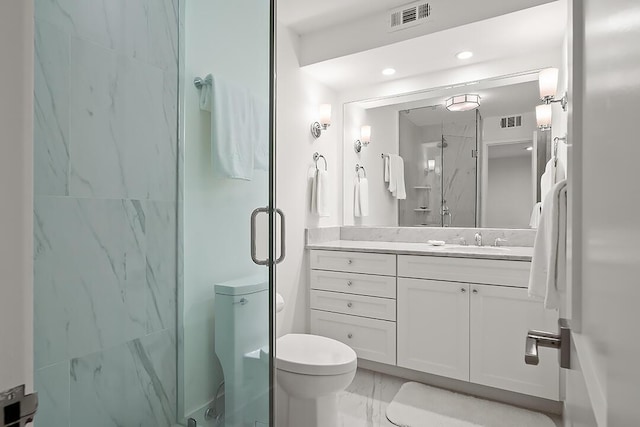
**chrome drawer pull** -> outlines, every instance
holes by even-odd
[[[350,266],[353,262],[353,260],[352,259],[348,259],[348,261],[347,261]]]
[[[353,306],[352,302],[350,302],[346,305],[350,308]]]
[[[353,282],[352,284],[352,281],[348,281],[347,284],[347,286],[352,286]]]
[[[352,339],[353,335],[354,334],[349,333],[348,336],[349,339]]]

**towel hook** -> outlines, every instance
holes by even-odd
[[[213,79],[211,74],[208,74],[204,79],[200,77],[198,77],[194,78],[194,85],[198,90],[202,88],[203,86],[212,84]]]
[[[317,152],[315,152],[313,156],[314,162],[315,160],[315,166],[317,170],[318,168],[318,163],[319,159],[323,159],[324,161],[325,167],[325,171],[329,170],[328,169],[328,163],[325,157]]]
[[[355,168],[356,174],[359,180],[360,178],[360,176],[359,171],[362,170],[364,174],[364,178],[367,178],[366,170],[363,165],[356,164]]]

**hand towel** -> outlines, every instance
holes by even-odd
[[[538,228],[542,211],[542,202],[539,202],[534,205],[530,219],[530,225],[529,223],[530,228],[534,229]]]
[[[321,217],[326,217],[330,216],[329,201],[329,194],[328,173],[326,170],[316,169],[313,181],[312,190],[311,207],[312,213],[316,214]]]
[[[384,159],[384,182],[387,183],[389,182],[389,156],[387,155],[383,155]]]
[[[200,104],[200,110],[211,112],[212,110],[212,99],[213,95],[212,82],[213,79],[211,74],[208,74],[205,78],[202,86],[200,90],[200,98],[199,96]]]
[[[355,186],[354,201],[354,216],[359,217],[365,217],[369,215],[369,197],[368,182],[367,178],[362,177],[356,180]]]
[[[543,203],[541,218],[535,240],[529,283],[528,293],[531,298],[543,300],[545,308],[552,309],[557,309],[559,305],[559,293],[565,289],[566,281],[566,259],[567,209],[567,183],[565,179],[556,184],[550,192]]]
[[[406,199],[406,193],[404,175],[404,160],[400,156],[393,154],[389,154],[389,182],[388,189],[393,194],[391,195],[399,200]]]
[[[267,103],[261,101],[256,98],[252,98],[252,107],[254,111],[254,131],[253,135],[254,157],[254,168],[259,170],[268,171],[269,167],[269,107]]]
[[[550,159],[547,163],[545,167],[545,171],[542,176],[540,181],[541,195],[541,199],[543,202],[543,204],[546,197],[556,183],[566,179],[566,173],[563,164],[559,158],[554,166],[554,159]]]

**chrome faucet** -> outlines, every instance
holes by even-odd
[[[483,246],[482,239],[482,234],[479,232],[478,231],[475,235],[475,242],[476,246]]]
[[[452,221],[451,213],[449,208],[446,204],[446,200],[443,200],[442,203],[441,211],[443,227],[448,227],[451,225]],[[448,225],[446,222],[444,217],[448,217]]]

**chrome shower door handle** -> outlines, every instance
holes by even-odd
[[[251,257],[254,263],[258,265],[269,265],[269,259],[260,260],[257,256],[256,237],[257,233],[256,220],[258,215],[262,213],[269,214],[270,210],[267,206],[263,208],[256,208],[251,215],[251,233],[250,237],[251,243]],[[280,255],[275,262],[277,264],[283,261],[286,256],[286,246],[285,215],[281,209],[275,209],[275,212],[279,214],[281,219],[280,226],[280,230],[281,250]]]
[[[257,216],[261,213],[269,213],[269,207],[265,207],[263,208],[257,208],[251,213],[250,228],[251,232],[250,236],[251,252],[251,257],[254,263],[258,265],[268,265],[269,259],[261,260],[257,258],[256,235],[256,220]]]
[[[281,218],[280,227],[280,236],[281,250],[280,255],[277,259],[275,263],[278,264],[284,260],[286,256],[286,239],[285,241],[286,236],[285,227],[286,229],[285,222],[285,215],[281,209],[274,210],[279,214]]]

